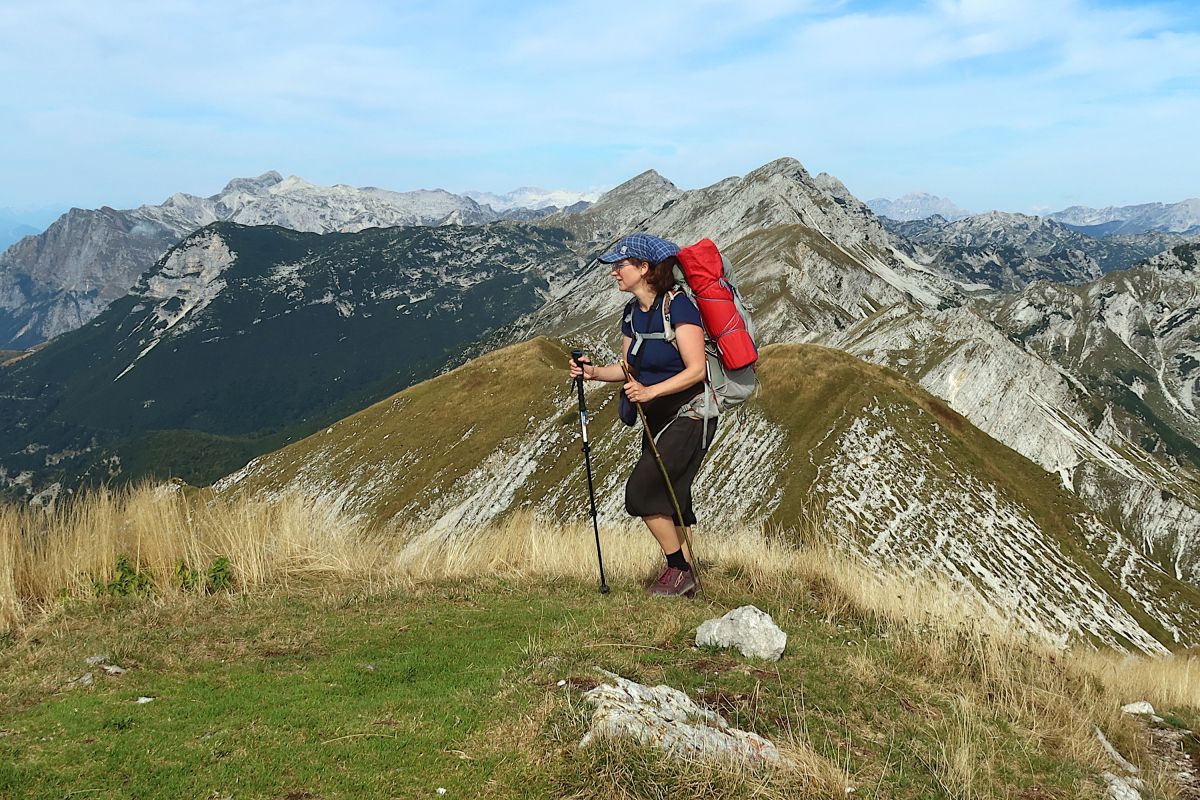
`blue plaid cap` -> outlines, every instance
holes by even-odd
[[[645,233],[635,233],[620,240],[612,250],[599,258],[600,263],[610,264],[625,259],[633,259],[644,260],[651,263],[657,263],[677,254],[679,250],[678,246],[671,242],[653,235]]]

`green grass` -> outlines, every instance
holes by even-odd
[[[665,760],[653,751],[613,745],[577,750],[590,711],[580,693],[600,681],[596,666],[648,684],[667,683],[724,714],[732,723],[777,741],[804,744],[846,772],[859,797],[925,798],[953,789],[943,757],[963,692],[985,695],[967,663],[957,674],[932,673],[916,651],[897,646],[879,624],[831,614],[805,587],[756,598],[731,575],[712,576],[707,602],[647,599],[636,585],[619,584],[604,598],[589,584],[560,580],[532,584],[495,580],[441,583],[368,595],[356,587],[308,587],[261,597],[102,598],[69,607],[0,646],[0,797],[420,797],[445,787],[447,797],[671,796],[684,787],[697,797],[788,796],[795,778],[769,772],[744,774]],[[1039,786],[1033,797],[1085,797],[1096,788],[1087,770],[1007,717],[1001,706],[982,706],[976,715],[989,765],[974,780],[971,796],[1009,796]],[[773,664],[750,661],[729,652],[692,648],[698,623],[748,601],[770,612],[791,637],[783,661]],[[93,689],[66,687],[85,671],[84,658],[102,652],[129,671],[121,677],[98,676]]]

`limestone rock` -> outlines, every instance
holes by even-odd
[[[1147,715],[1151,716],[1155,715],[1155,710],[1152,705],[1147,701],[1139,701],[1124,705],[1121,709],[1122,713],[1137,715]]]
[[[1104,772],[1100,775],[1108,784],[1107,797],[1113,800],[1141,800],[1141,795],[1137,787],[1142,784],[1140,780],[1120,777],[1109,772]]]
[[[697,705],[683,692],[664,685],[649,687],[601,670],[613,681],[596,687],[583,694],[585,699],[596,705],[591,728],[580,743],[581,747],[589,745],[598,738],[630,738],[642,744],[655,746],[673,755],[692,758],[718,759],[730,757],[755,761],[777,762],[781,755],[771,742],[756,734],[731,727],[721,715]]]
[[[761,658],[767,660],[779,660],[786,646],[787,634],[777,626],[769,615],[750,604],[733,610],[720,618],[707,620],[697,628],[696,646],[735,647],[745,656]]]

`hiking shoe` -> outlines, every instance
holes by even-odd
[[[659,573],[656,577],[652,577],[645,581],[642,584],[647,593],[656,593],[651,591],[656,586],[663,582],[666,578],[671,567],[664,567],[663,571]]]
[[[691,570],[686,571],[668,567],[654,584],[647,588],[648,594],[662,596],[674,596],[689,595],[695,592],[696,584],[694,576]]]

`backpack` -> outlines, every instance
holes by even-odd
[[[632,318],[635,300],[626,305],[624,317],[635,337],[629,355],[638,356],[643,339],[664,339],[675,346],[675,332],[670,321],[670,303],[681,292],[685,292],[699,309],[705,336],[706,368],[705,391],[680,409],[679,415],[705,420],[704,441],[707,447],[707,422],[740,405],[753,395],[757,386],[755,367],[758,355],[754,337],[754,325],[733,283],[731,266],[710,239],[703,240],[678,252],[675,276],[680,285],[668,292],[662,302],[663,332],[642,334],[633,327]]]

